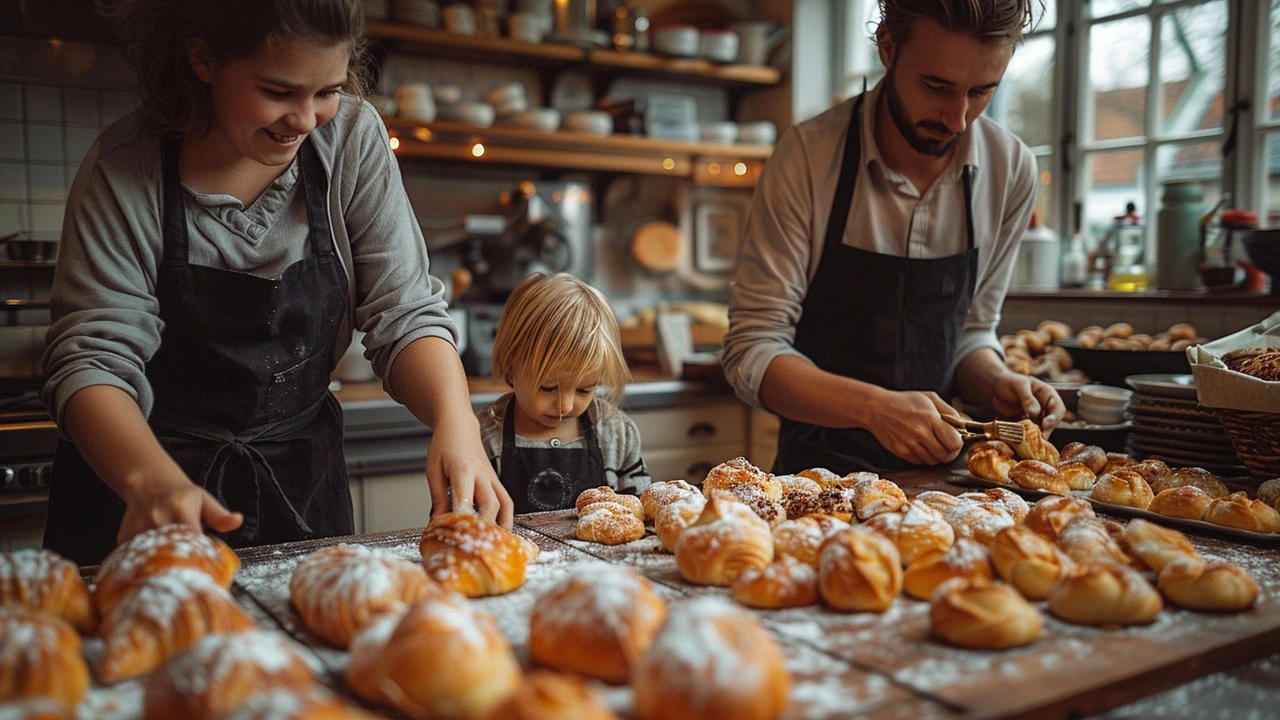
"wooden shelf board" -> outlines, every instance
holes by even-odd
[[[724,65],[701,59],[687,59],[669,58],[648,53],[620,52],[613,50],[588,50],[586,61],[596,69],[612,69],[641,71],[648,75],[723,82],[732,84],[770,86],[778,84],[781,77],[780,71],[773,67],[728,64]]]
[[[421,141],[411,137],[402,140],[396,154],[403,157],[439,159],[480,164],[518,165],[526,166],[686,177],[691,174],[691,161],[686,157],[672,159],[671,168],[665,167],[663,156],[607,154],[585,150],[505,146],[491,143],[485,144],[484,155],[478,158],[472,155],[473,143],[450,141]]]

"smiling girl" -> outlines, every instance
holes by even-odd
[[[237,547],[353,533],[354,523],[342,448],[342,410],[328,390],[329,375],[356,328],[365,332],[365,351],[388,391],[435,431],[425,462],[435,512],[477,506],[483,515],[510,524],[511,504],[484,454],[439,281],[429,276],[426,250],[379,115],[360,98],[359,68],[363,26],[360,0],[116,0],[105,7],[128,46],[139,75],[143,107],[106,129],[89,151],[70,191],[52,299],[53,317],[44,364],[48,379],[43,396],[62,433],[54,465],[45,544],[82,564],[97,562],[119,542],[151,527],[177,522],[211,528]]]
[[[495,379],[508,383],[514,390],[478,413],[485,448],[519,514],[573,507],[576,497],[585,489],[607,485],[621,492],[638,495],[651,482],[640,454],[640,435],[633,421],[616,407],[631,376],[623,357],[616,318],[603,294],[569,274],[535,274],[523,282],[507,300],[496,332],[491,363]]]

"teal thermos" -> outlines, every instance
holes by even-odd
[[[1191,180],[1171,180],[1163,184],[1162,204],[1157,217],[1157,286],[1161,289],[1196,289],[1200,284],[1198,264],[1200,260],[1200,219],[1207,212],[1203,200],[1203,188],[1199,182]]]

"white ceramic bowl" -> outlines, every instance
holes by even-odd
[[[561,123],[561,115],[559,111],[553,108],[540,107],[542,108],[534,108],[502,118],[501,124],[506,126],[537,130],[545,132],[553,132],[559,128]]]
[[[1077,413],[1082,419],[1095,424],[1108,425],[1122,422],[1133,391],[1099,384],[1082,386],[1078,392]]]
[[[773,145],[777,139],[777,128],[772,122],[766,121],[739,123],[738,142],[746,144],[766,146]]]
[[[659,53],[676,57],[696,57],[700,49],[700,32],[692,26],[672,26],[654,32],[654,47]]]
[[[529,104],[526,98],[520,97],[511,99],[502,103],[493,104],[496,114],[499,118],[512,116],[529,110]]]
[[[480,127],[490,127],[494,122],[496,113],[492,105],[485,103],[461,103],[454,105],[439,107],[442,119],[465,123]]]
[[[513,102],[523,101],[527,104],[527,91],[523,84],[515,82],[512,82],[503,84],[488,91],[485,95],[485,101],[493,105],[498,106]]]
[[[721,63],[730,63],[736,60],[739,48],[739,37],[736,33],[729,31],[702,31],[700,34],[698,55],[703,58]]]
[[[720,122],[704,122],[699,125],[700,138],[703,142],[723,144],[732,144],[737,141],[739,134],[739,127],[735,122],[722,121]]]
[[[567,130],[598,135],[610,135],[613,131],[613,119],[608,113],[601,111],[584,111],[567,114],[564,118],[562,127]]]

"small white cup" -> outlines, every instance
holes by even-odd
[[[434,97],[431,87],[425,83],[407,83],[398,87],[396,93],[396,100],[400,117],[421,122],[430,122],[436,119],[437,113]]]
[[[543,19],[538,15],[532,12],[517,12],[511,14],[508,19],[510,40],[534,44],[541,43],[544,36],[544,28]]]
[[[476,32],[476,24],[475,15],[471,7],[467,5],[455,4],[444,7],[442,12],[446,29],[450,32],[468,36],[474,36]]]

